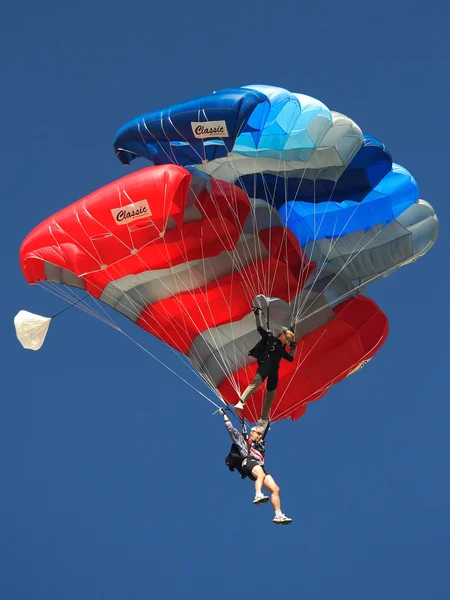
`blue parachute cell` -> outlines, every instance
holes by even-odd
[[[270,108],[267,97],[256,90],[238,88],[225,90],[144,115],[130,121],[119,130],[114,141],[114,148],[118,157],[124,164],[128,164],[137,156],[143,157],[155,164],[175,163],[183,166],[198,164],[205,160],[214,160],[230,152],[238,135],[246,131],[257,139]]]
[[[349,233],[363,229],[367,229],[382,223],[388,224],[418,200],[419,194],[417,183],[411,174],[404,168],[394,163],[391,170],[373,189],[368,191],[362,200],[352,198],[352,189],[348,190],[347,200],[336,201],[333,193],[333,201],[319,203],[300,201],[288,201],[279,208],[279,213],[288,228],[294,232],[302,246],[312,240],[329,237],[340,237]]]
[[[269,85],[253,85],[241,88],[224,90],[142,116],[129,122],[117,133],[114,143],[117,156],[125,165],[139,155],[155,164],[172,163],[194,167],[220,180],[233,181],[247,192],[250,198],[260,198],[275,206],[284,222],[295,234],[303,246],[313,239],[341,236],[391,221],[418,200],[417,183],[407,170],[392,163],[392,156],[381,141],[369,136],[363,136],[361,130],[348,117],[332,112],[319,100]]]
[[[244,88],[262,93],[268,98],[270,109],[264,121],[260,123],[261,130],[257,137],[244,131],[238,137],[233,149],[234,153],[258,159],[265,158],[274,158],[278,160],[301,160],[306,163],[333,122],[330,110],[319,100],[305,95],[292,93],[282,88],[265,85],[251,85]],[[314,120],[314,127],[310,126]]]
[[[144,157],[154,164],[175,163],[185,166],[199,164],[225,157],[230,153],[244,157],[308,162],[321,140],[333,123],[330,110],[319,100],[272,86],[256,85],[233,89],[227,89],[164,109],[143,115],[127,123],[117,133],[114,142],[115,153],[124,164],[128,164],[136,157]]]
[[[364,136],[363,145],[341,175],[338,180],[317,177],[308,179],[306,168],[295,172],[287,173],[285,178],[283,172],[274,174],[270,173],[257,173],[240,177],[237,183],[251,196],[269,199],[278,209],[288,200],[298,200],[317,203],[328,202],[331,198],[336,202],[341,202],[347,200],[362,201],[371,190],[392,170],[392,158],[390,153],[382,142],[370,136]]]

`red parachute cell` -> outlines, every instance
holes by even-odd
[[[252,203],[243,190],[229,183],[210,180],[193,195],[189,171],[177,166],[165,165],[141,170],[112,183],[67,207],[46,220],[25,239],[20,254],[22,270],[28,282],[47,281],[81,288],[123,314],[141,327],[186,355],[210,384],[217,388],[224,374],[208,361],[219,343],[242,341],[255,326],[251,308],[254,295],[270,287],[270,294],[286,302],[292,301],[316,265],[305,260],[295,236],[274,218],[273,211],[266,202]],[[239,364],[236,349],[222,351],[222,371],[231,374]]]
[[[298,341],[298,345],[294,362],[281,361],[276,398],[272,406],[270,418],[274,422],[288,417],[295,421],[305,413],[307,404],[316,400],[326,394],[330,387],[346,377],[373,357],[387,338],[388,332],[388,321],[386,316],[372,299],[362,296],[358,296],[348,300],[333,309],[335,318]],[[236,378],[243,390],[256,373],[256,365],[251,365],[235,373],[220,385],[219,391],[229,404],[236,404],[236,394],[233,387]],[[261,413],[265,390],[259,388],[247,401],[245,407],[245,417],[252,421],[256,421]]]

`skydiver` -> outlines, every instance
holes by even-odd
[[[263,438],[265,432],[265,428],[259,425],[252,427],[250,434],[250,438],[247,443],[244,437],[238,430],[233,427],[231,422],[226,415],[225,410],[221,408],[219,411],[223,417],[227,429],[233,443],[231,451],[226,460],[227,464],[231,470],[237,469],[243,478],[248,477],[255,482],[255,496],[253,501],[254,505],[266,503],[270,498],[262,493],[262,486],[268,489],[271,493],[270,499],[275,513],[273,520],[274,524],[282,524],[287,525],[291,523],[292,519],[283,514],[281,510],[280,489],[271,475],[267,474],[264,468],[265,447]],[[230,456],[233,462],[229,462]]]
[[[292,362],[294,359],[296,348],[295,337],[294,332],[290,329],[284,329],[276,338],[271,332],[263,328],[261,321],[261,309],[257,307],[253,307],[258,332],[262,338],[258,343],[248,354],[257,359],[258,368],[254,379],[244,391],[235,407],[238,410],[243,410],[246,401],[262,384],[267,377],[267,388],[266,395],[262,410],[261,417],[257,423],[265,427],[268,422],[270,410],[275,396],[278,383],[278,373],[280,362],[282,358]],[[289,354],[285,349],[286,344],[290,346]]]

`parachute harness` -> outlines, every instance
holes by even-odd
[[[250,437],[249,436],[247,426],[244,417],[240,417],[242,431],[242,435],[244,439],[247,444],[248,452],[248,458],[250,457],[251,443]],[[261,438],[261,442],[259,442],[264,444],[264,442],[267,434],[270,428],[270,420],[265,427]]]

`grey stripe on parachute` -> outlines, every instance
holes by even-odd
[[[424,200],[420,199],[387,225],[383,223],[375,226],[367,231],[361,230],[350,233],[339,238],[319,239],[306,245],[304,251],[311,260],[322,265],[324,262],[336,272],[355,282],[355,285],[388,276],[400,267],[410,263],[422,256],[433,246],[438,236],[439,224],[435,211],[429,203]]]

